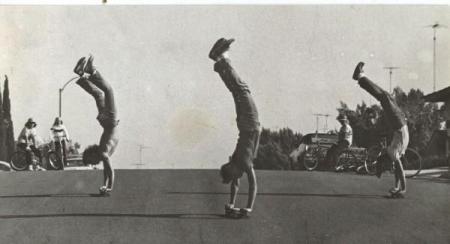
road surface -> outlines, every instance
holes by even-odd
[[[235,220],[223,218],[223,207],[228,198],[228,187],[220,183],[218,170],[116,170],[116,186],[111,197],[98,197],[97,192],[102,180],[102,171],[28,172],[0,172],[0,243],[188,243],[358,243],[450,243],[450,182],[446,180],[417,179],[408,181],[408,193],[405,199],[389,199],[385,197],[393,181],[393,175],[387,174],[380,178],[345,173],[290,171],[258,171],[259,194],[251,218]],[[246,194],[239,194],[238,205],[243,207],[246,201]],[[240,190],[246,192],[247,185],[244,180]]]

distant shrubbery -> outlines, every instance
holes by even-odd
[[[294,132],[288,128],[281,129],[277,131],[272,131],[268,129],[263,128],[261,134],[260,140],[260,144],[257,157],[254,163],[256,169],[288,170],[292,169],[291,168],[290,160],[288,156],[292,150],[298,146],[303,135]]]
[[[409,146],[417,150],[423,158],[423,166],[428,167],[441,166],[446,165],[445,159],[436,158],[436,155],[430,155],[428,145],[434,131],[439,128],[439,124],[442,119],[441,112],[436,104],[426,103],[422,98],[424,94],[421,90],[413,89],[406,93],[398,87],[394,89],[394,96],[397,103],[406,114],[410,137],[410,141]],[[354,146],[367,148],[380,141],[380,134],[388,135],[392,134],[389,130],[384,117],[381,107],[377,104],[368,106],[363,102],[357,105],[355,109],[351,109],[342,101],[335,114],[342,113],[347,115],[353,130],[353,142]],[[292,169],[289,158],[289,154],[300,144],[302,134],[294,132],[288,128],[281,129],[277,131],[273,131],[264,128],[261,135],[259,151],[254,164],[256,169],[288,170]],[[368,119],[365,111],[370,107],[375,110],[381,116],[376,125],[372,126],[368,125]]]
[[[393,92],[396,102],[404,112],[407,118],[407,123],[410,136],[409,147],[416,149],[424,159],[423,164],[424,167],[439,166],[441,161],[445,164],[445,160],[428,160],[429,157],[434,157],[437,155],[430,155],[429,143],[434,131],[439,128],[439,124],[442,120],[441,111],[436,104],[426,103],[422,98],[424,94],[421,90],[413,89],[406,93],[398,87]],[[341,106],[337,109],[341,113],[345,113],[348,117],[354,133],[354,145],[362,147],[368,147],[379,141],[379,134],[391,135],[381,108],[378,104],[369,106],[380,113],[381,117],[375,127],[367,126],[366,110],[369,108],[365,103],[358,104],[355,110],[349,109],[345,103],[341,102]]]
[[[14,131],[13,122],[11,118],[11,102],[9,94],[9,83],[8,78],[9,77],[5,76],[5,80],[3,86],[3,97],[0,91],[0,161],[9,161],[15,149],[14,138]]]

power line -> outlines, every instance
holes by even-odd
[[[443,28],[447,28],[447,26],[439,24],[438,22],[434,23],[436,24],[425,26],[433,29],[433,92],[437,91],[436,90],[436,35],[437,29]]]
[[[390,66],[386,66],[388,67],[384,67],[384,69],[389,70],[389,93],[392,93],[392,78],[393,70],[396,69],[400,69],[400,67]]]
[[[323,114],[317,113],[312,115],[316,117],[316,133],[318,132],[319,124],[319,119],[320,117],[324,117],[325,118],[325,122],[324,131],[327,131],[328,127],[327,129],[327,123],[328,117],[331,115],[327,114]]]
[[[144,144],[140,144],[138,145],[139,151],[139,163],[132,164],[135,165],[138,170],[140,167],[145,165],[142,160],[142,153],[144,149],[148,149],[151,147],[147,146],[143,145]]]

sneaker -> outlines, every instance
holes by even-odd
[[[225,207],[225,213],[224,217],[234,219],[242,218],[241,217],[240,209],[232,207],[226,206]]]
[[[219,38],[221,39],[217,40],[210,51],[209,56],[209,58],[215,61],[217,61],[221,54],[222,55],[225,51],[229,50],[231,43],[235,41],[234,40],[233,38],[229,39],[228,40],[224,38]]]
[[[91,55],[89,55],[89,57],[86,63],[86,65],[84,69],[85,72],[92,75],[95,71],[95,66],[93,64],[94,57]]]
[[[363,62],[359,62],[355,68],[352,78],[355,80],[357,80],[361,77],[359,76],[364,72],[363,70],[363,66],[366,64]]]
[[[389,192],[390,194],[394,194],[400,191],[400,189],[395,187],[394,187],[390,189]]]
[[[392,198],[404,198],[404,196],[406,192],[406,190],[396,189],[398,188],[393,188],[389,190],[389,192]]]
[[[73,71],[78,75],[81,76],[85,73],[84,72],[86,62],[86,58],[85,57],[81,57],[83,58],[80,58],[75,67]]]
[[[107,186],[103,186],[99,188],[99,191],[101,195],[109,195],[109,194],[111,191],[111,189],[106,187]]]
[[[342,165],[340,165],[336,167],[335,170],[337,172],[343,172],[344,170],[344,166]]]
[[[37,170],[38,171],[46,171],[46,169],[38,165],[36,166]]]
[[[249,217],[251,212],[252,212],[252,209],[246,208],[242,208],[239,210],[241,217]]]
[[[234,205],[228,203],[227,205],[226,203],[224,209],[225,207],[225,211],[229,211],[235,209],[234,206]]]

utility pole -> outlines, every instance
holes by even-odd
[[[74,80],[78,78],[79,77],[74,77],[72,78],[65,83],[62,88],[59,89],[59,104],[58,115],[61,119],[62,115],[62,93],[67,85]]]
[[[440,24],[436,22],[435,24],[427,26],[425,26],[433,29],[433,92],[437,91],[436,90],[436,37],[437,29],[440,28],[447,28],[447,26],[443,25]]]
[[[393,70],[396,69],[400,69],[400,67],[390,66],[386,66],[388,67],[384,67],[384,69],[389,70],[389,93],[393,94],[392,93],[392,78]]]
[[[144,149],[147,149],[151,148],[142,144],[140,144],[138,145],[139,151],[139,163],[133,164],[137,167],[135,168],[138,169],[142,166],[145,165],[142,161],[142,153]]]
[[[321,117],[325,117],[325,128],[324,126],[325,133],[328,128],[327,127],[327,123],[328,117],[331,115],[327,114],[313,114],[316,118],[316,133],[318,133],[319,123],[319,118]]]

